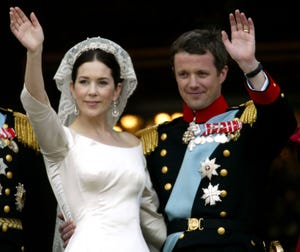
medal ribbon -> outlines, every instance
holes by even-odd
[[[212,135],[210,134],[226,133],[230,133],[235,132],[241,129],[242,127],[242,123],[238,120],[232,120],[230,121],[226,121],[215,123],[208,123],[204,125],[205,131],[202,135],[203,136]]]
[[[4,127],[0,128],[0,138],[8,139],[12,139],[16,137],[16,134],[13,128],[2,128]]]

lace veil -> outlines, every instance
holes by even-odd
[[[63,58],[57,71],[54,77],[57,87],[61,92],[58,110],[58,117],[65,126],[69,126],[74,120],[76,116],[74,109],[75,102],[71,94],[70,87],[72,67],[75,61],[81,53],[87,50],[99,48],[107,52],[114,54],[120,66],[121,72],[121,78],[123,79],[122,86],[122,90],[118,100],[117,107],[120,113],[118,117],[113,117],[111,111],[108,114],[108,120],[112,127],[117,123],[119,116],[123,113],[128,99],[135,89],[137,85],[137,79],[130,56],[121,46],[110,40],[99,37],[92,37],[80,42],[67,51]]]

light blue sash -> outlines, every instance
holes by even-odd
[[[6,120],[6,115],[3,115],[1,112],[0,115],[0,127],[2,127]]]
[[[167,215],[170,221],[176,218],[187,218],[191,217],[191,213],[192,207],[194,203],[195,196],[197,192],[201,181],[200,166],[205,159],[210,156],[219,144],[214,141],[212,142],[207,142],[204,144],[197,144],[193,150],[191,151],[187,148],[181,167],[172,191],[167,204],[165,208],[165,212]],[[218,115],[212,118],[205,123],[215,123],[223,121],[229,121],[234,119],[236,114],[238,110],[231,110],[231,111]],[[173,249],[179,237],[182,232],[178,232],[168,236],[163,249],[163,252],[171,252]],[[204,124],[200,124],[201,132],[203,132]]]

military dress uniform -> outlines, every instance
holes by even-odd
[[[20,251],[31,252],[44,252],[51,251],[56,215],[56,201],[48,180],[42,157],[27,118],[24,114],[7,109],[0,108],[0,120],[1,124],[0,135],[0,252],[16,252]]]
[[[241,252],[248,251],[262,252],[269,248],[264,231],[264,205],[266,181],[271,162],[279,152],[295,129],[297,124],[294,114],[279,86],[269,77],[269,84],[265,92],[256,92],[247,87],[251,100],[236,107],[228,107],[223,95],[206,109],[194,112],[184,104],[183,116],[168,122],[142,130],[137,134],[142,140],[153,185],[158,194],[160,202],[160,211],[164,214],[167,225],[168,236],[162,251],[206,252],[231,251]]]

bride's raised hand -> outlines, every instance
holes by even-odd
[[[11,7],[9,12],[10,18],[10,28],[12,32],[15,36],[25,48],[29,51],[33,51],[33,52],[40,48],[41,48],[44,38],[43,30],[35,14],[32,12],[28,18],[22,10],[18,7]]]

